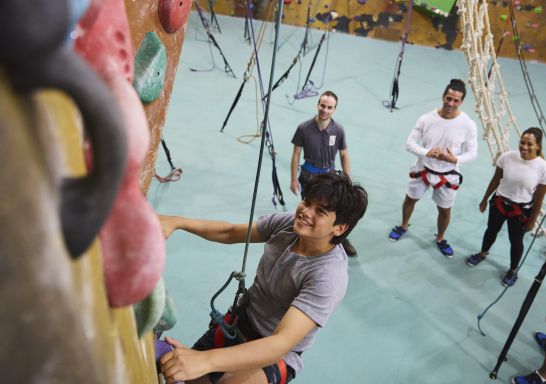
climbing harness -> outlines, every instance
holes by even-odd
[[[253,328],[245,314],[243,312],[237,321],[240,329],[238,333],[238,340],[241,342],[245,342],[255,340],[262,337]],[[226,336],[221,327],[217,325],[215,326],[214,337],[214,348],[222,348],[226,346],[226,340]],[[285,360],[282,357],[277,363],[281,378],[280,379],[280,384],[286,384],[288,371]],[[223,318],[224,325],[232,322],[232,313],[228,312]]]
[[[167,176],[163,177],[159,175],[155,171],[155,177],[159,182],[163,183],[168,182],[172,182],[180,180],[183,170],[174,166],[172,161],[170,152],[168,148],[164,139],[162,137],[161,143],[171,169]]]
[[[236,76],[228,62],[226,58],[212,33],[209,23],[204,16],[202,8],[199,4],[198,0],[194,0],[194,3],[198,12],[199,18],[207,36],[209,44],[214,45],[220,54],[223,60],[224,64],[224,71],[228,74],[234,78],[236,78]],[[203,71],[194,68],[190,68],[191,71],[198,72]],[[213,69],[215,66],[214,58],[212,55],[212,50],[211,55],[213,62]]]
[[[387,108],[389,108],[390,112],[393,112],[393,109],[398,109],[396,105],[399,95],[399,79],[401,71],[401,67],[403,60],[404,56],[405,46],[408,41],[409,31],[413,8],[414,0],[410,0],[408,10],[406,17],[406,21],[405,28],[401,41],[401,49],[397,58],[392,85],[391,84],[390,100],[384,100],[383,105]]]
[[[526,203],[518,203],[511,201],[511,200],[499,195],[497,195],[493,198],[493,202],[498,210],[504,217],[509,218],[517,217],[525,224],[529,219],[523,210],[524,209],[529,208],[532,204],[532,202]]]
[[[431,174],[438,176],[440,181],[432,186],[434,189],[438,189],[444,186],[447,188],[455,190],[459,189],[459,188],[463,181],[463,177],[460,173],[455,170],[453,170],[446,172],[438,172],[425,167],[423,170],[415,172],[410,172],[409,176],[414,179],[421,178],[425,185],[430,186],[431,184],[426,175]],[[448,175],[457,175],[459,179],[458,184],[452,184],[444,177]]]
[[[243,259],[242,268],[240,272],[232,272],[225,284],[213,296],[210,301],[211,311],[210,315],[212,323],[217,325],[225,336],[232,339],[238,336],[240,333],[237,327],[238,317],[245,308],[247,299],[247,290],[245,286],[245,279],[246,275],[245,270],[251,236],[259,182],[264,150],[266,145],[266,134],[262,134],[256,174],[251,207]],[[234,315],[227,319],[215,308],[214,301],[226,288],[234,277],[239,282],[237,291],[233,302],[232,311]],[[272,93],[273,78],[274,74],[279,32],[282,18],[283,8],[283,0],[278,0],[277,17],[275,25],[275,40],[273,50],[268,92],[268,96]],[[268,121],[270,102],[270,97],[267,97],[265,104],[264,123]]]

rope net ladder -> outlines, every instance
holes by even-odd
[[[510,130],[516,131],[517,137],[521,136],[521,132],[514,117],[508,101],[508,95],[504,86],[500,72],[500,67],[497,62],[493,38],[489,22],[488,7],[486,0],[458,0],[457,4],[463,33],[463,41],[461,47],[465,55],[468,66],[468,81],[475,97],[475,110],[479,117],[483,128],[482,138],[487,144],[493,163],[501,154],[510,149],[509,140]],[[546,231],[542,227],[537,233],[538,237],[546,235]],[[545,210],[541,210],[537,223],[541,221]]]
[[[500,67],[497,62],[492,33],[490,27],[487,4],[486,0],[458,0],[457,4],[463,32],[463,40],[461,48],[465,55],[467,61],[469,74],[468,79],[475,97],[475,110],[479,117],[483,127],[483,138],[489,149],[493,162],[504,152],[509,150],[509,134],[512,129],[520,136],[521,132],[514,117],[507,99],[507,94],[500,73]]]

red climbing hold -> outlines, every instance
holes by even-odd
[[[158,12],[161,23],[164,29],[169,33],[174,33],[180,29],[181,27],[185,25],[188,19],[192,4],[191,0],[159,0]]]
[[[118,307],[134,304],[142,300],[152,292],[160,278],[163,269],[165,253],[165,243],[159,219],[141,191],[139,181],[140,167],[149,146],[149,132],[145,113],[139,97],[133,87],[122,76],[109,79],[109,85],[121,109],[129,142],[127,167],[121,187],[109,217],[100,234],[107,293],[111,307]]]

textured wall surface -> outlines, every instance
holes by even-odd
[[[340,32],[394,41],[398,41],[405,30],[408,1],[399,2],[383,0],[342,1],[332,0],[312,0],[310,6],[311,27],[319,29],[330,28]],[[521,39],[525,59],[546,62],[546,0],[514,0],[516,25]],[[455,11],[447,17],[435,16],[416,10],[412,13],[408,42],[416,44],[437,47],[441,49],[458,49],[461,43],[460,24]],[[509,8],[506,1],[490,1],[489,6],[489,14],[492,32],[494,33],[496,46],[505,32],[511,33],[503,41],[499,55],[507,57],[517,57],[512,39]],[[284,14],[284,23],[301,26],[306,25],[308,3],[304,0],[285,3]],[[246,3],[242,0],[219,0],[213,3],[214,11],[221,14],[244,17],[246,13]],[[256,1],[255,6],[255,18],[261,18],[267,14],[268,1]],[[327,24],[329,11],[334,11],[338,16]],[[208,9],[211,7],[203,2],[203,6]]]

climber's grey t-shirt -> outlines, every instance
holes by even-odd
[[[347,255],[341,245],[336,245],[330,252],[317,256],[301,256],[291,251],[298,236],[293,229],[294,213],[276,213],[260,217],[257,223],[259,234],[265,242],[264,253],[257,268],[255,280],[249,290],[248,316],[256,331],[265,337],[271,335],[291,305],[296,307],[314,321],[317,325],[292,351],[284,357],[285,361],[297,372],[303,367],[302,359],[297,353],[305,350],[311,346],[319,326],[323,327],[331,314],[344,297],[348,282]]]

